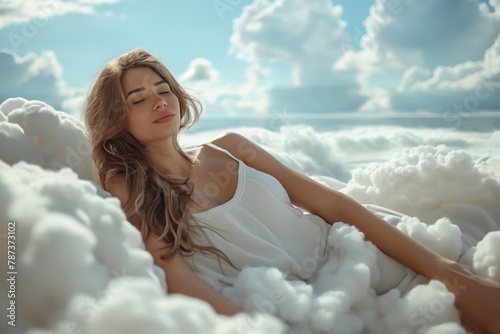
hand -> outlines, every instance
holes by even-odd
[[[456,298],[455,304],[461,312],[461,320],[463,325],[470,331],[475,334],[500,334],[500,284],[478,276],[466,270],[457,264],[451,267],[451,281],[448,277],[443,281],[451,291],[455,294]]]

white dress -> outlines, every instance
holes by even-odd
[[[202,279],[217,290],[233,286],[240,272],[246,267],[275,267],[285,274],[286,279],[308,281],[314,280],[319,268],[328,260],[328,238],[331,226],[318,216],[305,213],[300,209],[293,206],[285,189],[277,179],[270,175],[254,169],[235,157],[227,151],[210,143],[204,144],[225,153],[238,162],[238,181],[234,196],[223,204],[194,215],[193,225],[209,226],[212,229],[204,229],[211,243],[203,236],[194,236],[194,241],[199,245],[216,247],[225,254],[236,268],[212,254],[203,254],[198,252],[191,256],[186,256],[185,261]],[[413,286],[425,282],[425,278],[400,264],[377,249],[377,262],[380,272],[379,283],[373,286],[377,293],[385,292],[392,288],[397,288],[403,293]],[[393,225],[399,223],[404,215],[394,211],[374,205],[363,205],[371,212]]]
[[[218,206],[194,215],[195,220],[190,223],[208,226],[213,229],[204,229],[213,246],[224,252],[237,269],[215,256],[198,253],[185,257],[186,262],[209,284],[218,290],[233,285],[240,271],[247,266],[256,267],[261,266],[276,267],[291,279],[308,280],[314,274],[315,260],[320,260],[325,253],[328,233],[330,225],[318,216],[307,214],[293,206],[285,189],[277,179],[270,175],[248,166],[225,150],[208,142],[206,145],[227,154],[239,163],[237,187],[234,196],[228,201]],[[205,237],[199,236],[194,239],[200,245],[209,245]]]

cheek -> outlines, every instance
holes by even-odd
[[[127,123],[127,127],[129,131],[133,134],[135,133],[142,128],[144,128],[143,124],[144,124],[145,120],[144,113],[143,113],[136,111],[130,111],[128,115]]]
[[[170,99],[171,100],[167,102],[168,104],[173,105],[174,105],[178,110],[180,106],[179,100],[176,95],[172,94]]]
[[[146,108],[137,107],[129,111],[129,120],[136,122],[146,122],[149,116],[147,108]]]

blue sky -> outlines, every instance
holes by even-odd
[[[241,9],[252,1],[198,1],[192,0],[176,1],[172,0],[156,1],[123,0],[117,3],[105,4],[95,7],[96,15],[83,15],[79,13],[71,13],[61,16],[51,17],[49,22],[38,27],[34,24],[38,31],[33,38],[15,48],[9,37],[9,33],[22,35],[26,23],[9,25],[1,30],[0,43],[2,48],[18,50],[18,55],[22,56],[29,52],[40,53],[45,50],[54,50],[60,63],[66,69],[64,78],[71,86],[81,86],[87,84],[106,61],[135,47],[142,47],[162,58],[174,73],[182,73],[187,67],[192,59],[199,57],[210,59],[216,67],[221,69],[229,80],[240,80],[244,75],[245,63],[238,60],[228,54],[230,36],[232,32],[232,21],[241,14]],[[355,27],[363,29],[362,22],[367,16],[369,7],[374,1],[362,0],[353,4],[346,0],[335,2],[349,7],[343,18],[350,23],[348,28]],[[74,66],[76,59],[81,66]],[[353,37],[358,30],[352,30]]]
[[[456,0],[386,0],[332,1],[322,0],[240,1],[236,0],[184,1],[92,0],[68,1],[49,0],[45,1],[27,0],[20,2],[0,0],[0,71],[2,78],[0,85],[0,101],[14,96],[43,100],[77,116],[92,81],[107,61],[135,47],[141,47],[160,57],[183,84],[204,102],[206,112],[215,116],[240,115],[266,115],[277,112],[326,114],[360,112],[428,112],[454,116],[483,111],[498,112],[500,106],[500,1]]]

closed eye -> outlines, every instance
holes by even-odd
[[[144,101],[144,99],[142,99],[137,101],[136,101],[131,104],[136,105]]]
[[[164,92],[160,92],[160,94],[167,94],[171,92],[169,91],[162,91]]]

